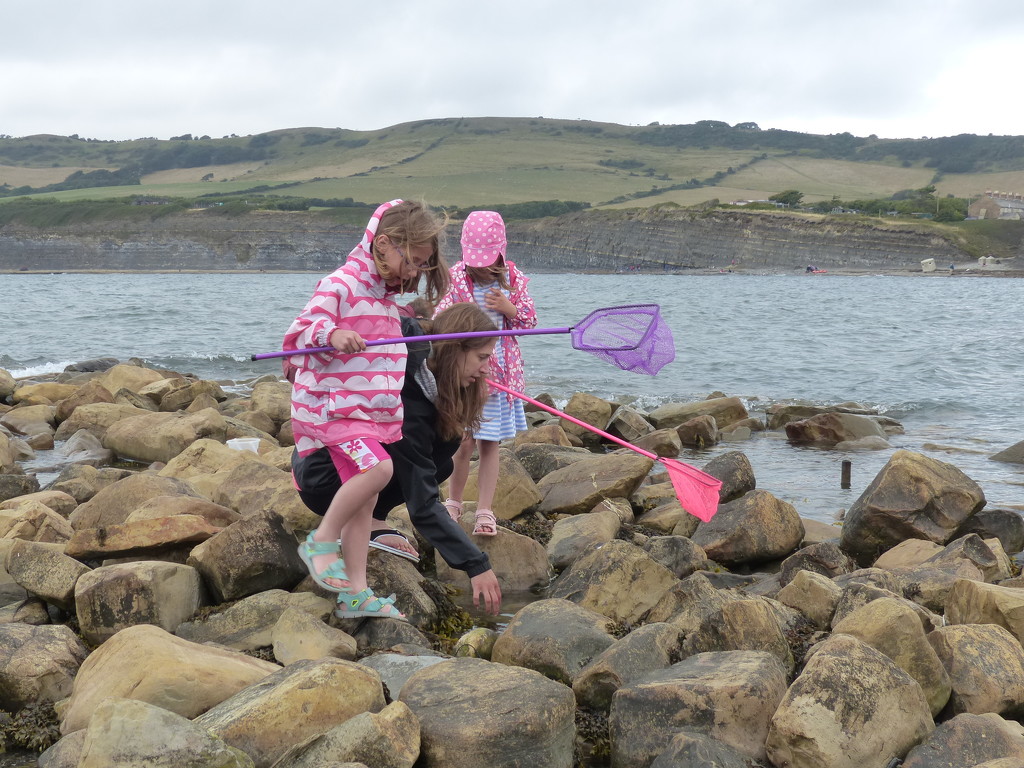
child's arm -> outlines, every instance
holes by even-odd
[[[337,275],[329,275],[319,282],[312,297],[299,315],[293,322],[286,333],[282,348],[288,351],[324,346],[333,346],[342,351],[359,351],[359,349],[346,349],[352,345],[351,333],[358,339],[357,345],[363,341],[356,333],[343,329],[342,333],[335,333],[341,320],[341,309],[350,292],[347,283]],[[330,359],[330,355],[315,355],[322,363]]]

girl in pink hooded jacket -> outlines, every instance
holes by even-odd
[[[326,446],[342,483],[318,528],[299,546],[299,554],[317,584],[338,594],[338,617],[384,616],[405,619],[389,598],[377,598],[367,584],[366,567],[372,512],[379,492],[392,477],[392,462],[382,445],[400,440],[403,415],[401,396],[407,357],[404,343],[368,347],[364,341],[402,337],[396,295],[417,289],[423,271],[427,276],[427,296],[432,299],[447,290],[448,270],[439,252],[439,239],[445,225],[423,204],[393,200],[378,207],[368,224],[361,242],[352,250],[343,266],[320,281],[311,299],[287,331],[282,348],[287,351],[331,346],[335,352],[291,356],[293,386],[291,416],[297,451],[302,457]]]

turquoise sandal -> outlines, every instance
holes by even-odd
[[[309,534],[306,540],[299,545],[298,553],[313,580],[322,588],[332,592],[342,592],[343,588],[329,584],[324,580],[328,578],[347,581],[348,577],[345,571],[344,562],[340,555],[340,546],[338,541],[326,542],[318,542],[313,539],[315,531]],[[326,554],[333,554],[338,555],[338,559],[321,571],[317,572],[314,568],[313,557]]]
[[[337,599],[338,605],[334,612],[335,616],[341,619],[367,617],[390,618],[407,622],[407,617],[396,609],[390,612],[382,612],[386,606],[394,606],[395,600],[395,595],[384,598],[377,597],[369,587],[356,593],[341,589]]]

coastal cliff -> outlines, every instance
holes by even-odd
[[[812,264],[829,270],[918,270],[922,259],[933,258],[941,264],[972,258],[948,239],[908,225],[850,217],[807,217],[786,214],[724,210],[643,209],[624,211],[588,211],[547,219],[509,223],[508,232],[510,254],[522,267],[534,271],[565,272],[649,271],[790,270]],[[331,271],[361,237],[362,228],[335,224],[324,217],[309,213],[259,212],[233,218],[192,211],[149,221],[102,221],[41,230],[25,225],[10,224],[0,228],[0,271]],[[457,254],[458,229],[453,224],[448,253]]]

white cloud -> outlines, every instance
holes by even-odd
[[[6,40],[0,52],[0,134],[56,133],[115,139],[145,136],[249,134],[281,128],[313,126],[371,129],[418,119],[482,115],[580,118],[627,124],[688,123],[705,118],[820,133],[918,137],[974,133],[1022,133],[1015,112],[1013,61],[1024,40],[1024,14],[1005,14],[990,2],[871,0],[840,6],[805,0],[772,3],[738,0],[725,4],[663,0],[634,3],[606,0],[522,1],[513,6],[468,0],[396,1],[383,5],[320,0],[296,0],[284,5],[263,0],[183,1],[162,5],[114,0],[55,0],[5,7]],[[1007,80],[992,77],[986,62],[1006,62]]]

